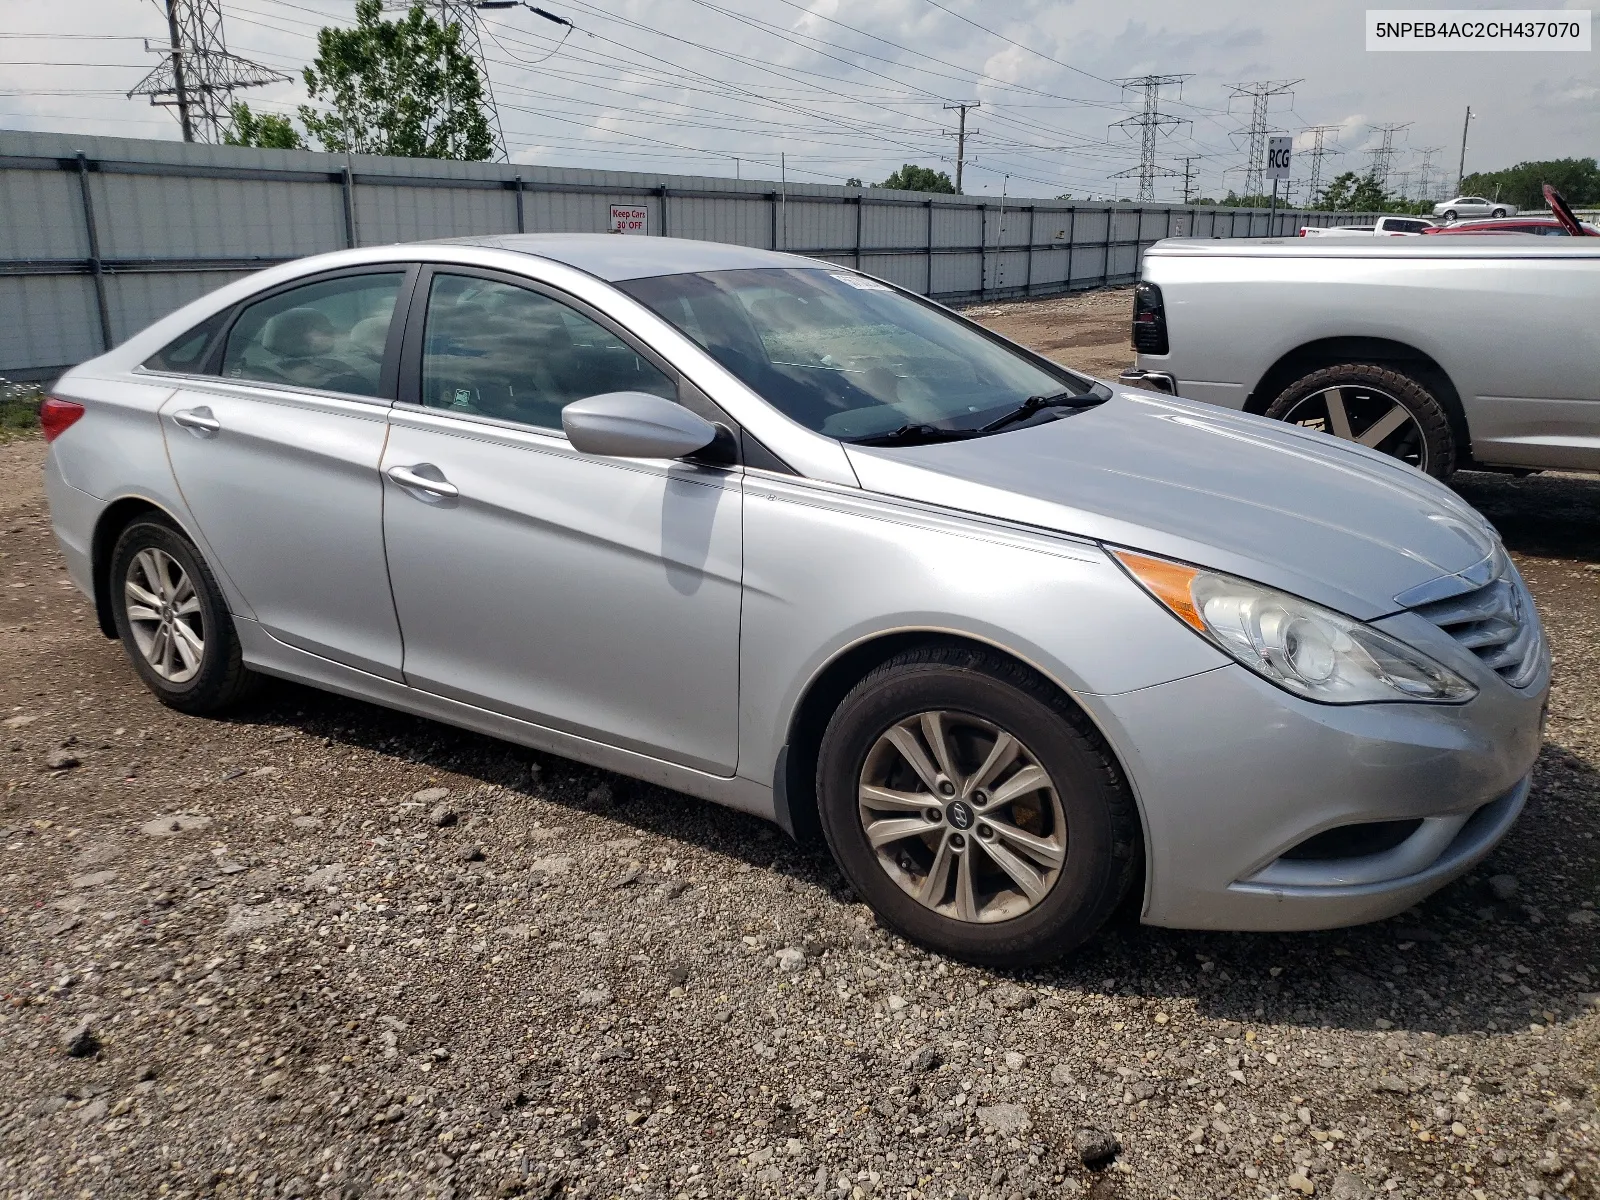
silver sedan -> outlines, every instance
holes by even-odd
[[[1434,204],[1433,215],[1451,221],[1468,218],[1483,217],[1501,218],[1515,215],[1520,209],[1515,205],[1478,196],[1460,196]]]
[[[977,961],[1016,964],[1057,956],[1089,938],[1130,892],[1152,925],[1294,930],[1371,920],[1401,911],[1481,861],[1521,812],[1540,738],[1550,659],[1532,603],[1490,526],[1436,481],[1373,452],[1275,422],[1083,378],[904,290],[826,262],[723,245],[638,237],[504,237],[348,251],[269,269],[199,300],[63,377],[44,409],[52,519],[72,577],[156,697],[192,715],[223,711],[273,674],[564,755],[761,815],[801,837],[821,833],[850,882],[887,922],[923,944]]]

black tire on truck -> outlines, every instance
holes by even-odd
[[[1366,445],[1397,458],[1439,479],[1447,479],[1457,466],[1457,445],[1447,409],[1429,383],[1398,367],[1375,362],[1345,362],[1318,368],[1287,384],[1266,406],[1264,415]]]

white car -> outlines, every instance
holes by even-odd
[[[1498,218],[1514,215],[1519,211],[1516,205],[1499,201],[1491,201],[1483,197],[1471,196],[1461,196],[1434,205],[1433,214],[1447,221],[1470,217],[1493,217]]]
[[[1299,237],[1356,236],[1374,237],[1419,235],[1436,224],[1429,218],[1410,216],[1385,216],[1379,218],[1375,223],[1321,227],[1306,226],[1299,229]]]

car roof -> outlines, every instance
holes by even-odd
[[[1351,238],[1329,237],[1304,238],[1298,237],[1220,239],[1196,238],[1172,238],[1157,242],[1146,250],[1145,257],[1414,258],[1600,258],[1600,238],[1552,238],[1530,233],[1484,231],[1449,237]]]
[[[833,266],[815,259],[752,247],[668,237],[585,233],[548,233],[475,236],[442,240],[445,244],[468,245],[517,252],[556,261],[612,282],[640,278],[699,272],[780,267],[812,269]]]

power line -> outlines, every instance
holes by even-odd
[[[1192,75],[1187,74],[1147,75],[1117,81],[1124,89],[1135,88],[1143,92],[1143,110],[1138,114],[1113,123],[1113,128],[1139,128],[1141,132],[1141,153],[1139,165],[1114,174],[1110,178],[1138,177],[1138,201],[1149,202],[1154,200],[1154,182],[1157,176],[1176,177],[1180,172],[1156,165],[1156,149],[1159,135],[1164,128],[1183,124],[1185,120],[1159,110],[1160,88],[1168,86],[1179,86]]]
[[[162,51],[164,60],[127,93],[128,97],[146,95],[152,105],[174,107],[186,142],[221,142],[231,118],[232,96],[237,89],[290,81],[287,75],[227,51],[220,0],[165,0],[164,8],[168,32],[168,47]]]

